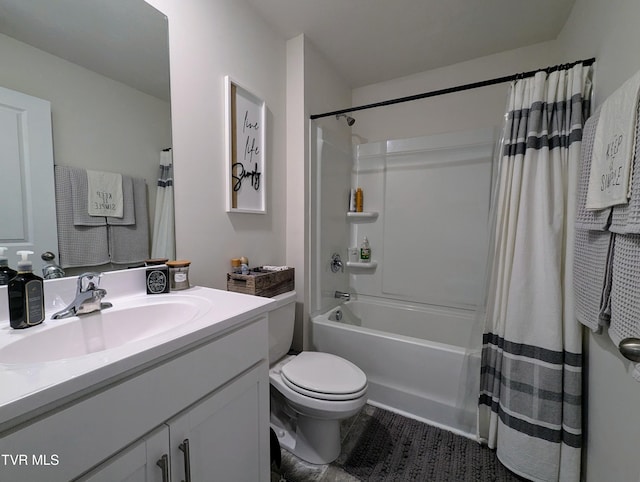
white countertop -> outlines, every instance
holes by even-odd
[[[174,354],[221,335],[251,319],[274,308],[272,299],[200,287],[193,287],[162,296],[193,297],[207,300],[206,309],[193,320],[179,325],[174,329],[143,339],[126,343],[118,347],[69,359],[25,364],[0,364],[0,432],[19,424],[34,416],[66,403],[95,389],[112,383]],[[9,326],[6,287],[0,287],[0,349],[20,338],[27,338],[32,334],[51,329],[61,324],[77,321],[76,317],[63,320],[51,320],[51,315],[66,306],[75,296],[75,278],[45,282],[46,319],[41,325],[21,330],[14,330]],[[114,307],[153,300],[154,295],[147,295],[144,286],[144,268],[122,272],[106,273],[100,285],[108,291],[104,300],[113,303]]]

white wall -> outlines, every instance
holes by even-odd
[[[0,57],[2,61],[0,72],[0,86],[51,101],[54,159],[55,164],[118,172],[147,179],[149,191],[150,222],[153,223],[156,184],[158,173],[160,150],[171,146],[171,123],[169,102],[154,97],[6,36],[0,34]]]
[[[350,144],[349,129],[334,118],[322,119],[312,123],[308,120],[310,115],[338,109],[350,104],[351,91],[346,82],[338,75],[333,67],[302,34],[301,35],[287,42],[287,256],[287,263],[296,267],[296,288],[298,292],[298,308],[294,347],[300,349],[308,347],[307,330],[311,305],[311,288],[310,275],[317,274],[311,258],[313,244],[319,239],[320,233],[310,231],[310,225],[316,221],[314,214],[316,208],[315,201],[310,198],[314,195],[317,181],[317,159],[309,153],[315,151],[314,136],[310,136],[310,130],[318,125],[329,131],[348,149]],[[334,183],[326,194],[332,196],[339,192],[341,196],[349,184],[349,176],[344,176],[343,183]],[[346,233],[344,228],[333,226],[323,226],[323,233]],[[348,171],[350,164],[343,164]]]
[[[351,115],[357,119],[353,129],[355,143],[361,143],[413,137],[486,127],[498,126],[502,124],[509,83],[491,86],[404,103],[355,112]],[[352,106],[357,106],[451,87],[495,78],[548,66],[563,60],[550,41],[527,47],[509,51],[360,88],[353,90]]]
[[[251,267],[265,264],[280,265],[285,263],[286,220],[285,73],[286,50],[285,41],[268,27],[242,0],[148,0],[151,4],[167,15],[169,20],[174,154],[177,257],[191,259],[190,279],[192,283],[226,290],[226,274],[230,268],[230,258],[248,256]],[[224,75],[228,75],[267,103],[267,141],[266,164],[267,214],[226,213],[225,208],[226,185],[225,164]]]
[[[640,404],[640,384],[634,381],[627,372],[629,364],[620,354],[607,335],[587,334],[586,341],[588,357],[587,420],[588,437],[585,455],[586,481],[597,482],[604,480],[621,481],[638,481],[640,473],[640,467],[637,462],[639,454],[640,424],[638,420],[638,408]],[[596,104],[600,103],[626,80],[640,69],[640,30],[637,23],[640,18],[640,3],[636,0],[577,0],[572,13],[558,39],[558,45],[564,52],[565,57],[583,58],[593,56],[597,57],[595,91]]]

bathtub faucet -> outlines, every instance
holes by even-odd
[[[348,293],[339,291],[335,291],[334,297],[338,299],[340,299],[344,301],[349,301],[351,295]]]

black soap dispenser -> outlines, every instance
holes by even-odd
[[[12,328],[17,329],[27,328],[42,323],[45,317],[44,300],[44,292],[43,279],[33,273],[32,263],[27,256],[34,253],[31,251],[18,251],[17,254],[22,257],[17,266],[18,268],[18,274],[8,282],[8,289],[10,320],[10,324]]]
[[[8,266],[8,260],[4,253],[8,249],[5,247],[0,247],[0,286],[7,285],[12,278],[16,276],[17,272]]]

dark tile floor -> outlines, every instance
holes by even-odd
[[[407,462],[400,457],[389,459],[386,454],[376,467],[385,467],[386,475],[379,471],[375,474],[359,469],[371,467],[367,462],[354,473],[372,475],[364,480],[417,480],[423,478],[435,481],[459,482],[463,481],[486,482],[521,482],[526,480],[511,473],[497,460],[494,452],[467,439],[433,427],[429,428],[419,423],[398,415],[383,410],[387,423],[386,428],[396,427],[401,430],[408,426],[414,427],[410,437],[416,437],[420,440],[420,432],[435,434],[436,445],[430,445],[430,467],[439,469],[420,472],[407,471]],[[357,482],[363,480],[345,471],[343,467],[350,467],[353,474],[353,456],[364,448],[361,444],[364,439],[371,436],[371,427],[379,426],[381,410],[367,404],[358,414],[344,421],[341,426],[342,451],[339,457],[332,464],[320,465],[309,464],[282,449],[282,463],[279,470],[272,465],[271,482]],[[427,459],[418,457],[418,465],[423,466]],[[410,473],[423,475],[417,476],[409,476]],[[377,441],[381,440],[381,436],[375,436]],[[398,475],[389,478],[389,473]],[[397,447],[402,445],[401,439]]]

